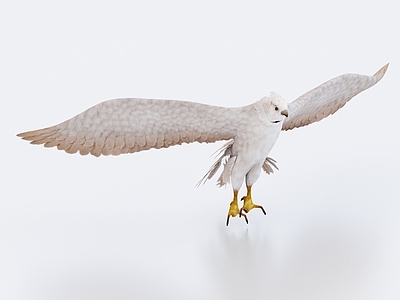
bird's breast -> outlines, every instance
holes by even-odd
[[[255,122],[236,134],[232,151],[233,150],[234,155],[237,155],[250,164],[254,164],[258,163],[263,162],[268,155],[275,143],[281,131],[281,123],[277,126],[267,126],[263,123],[259,122]]]

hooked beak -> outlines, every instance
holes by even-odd
[[[286,116],[287,118],[288,116],[288,112],[286,109],[282,111],[281,114],[282,115]]]

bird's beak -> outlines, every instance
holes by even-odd
[[[286,109],[282,111],[281,114],[282,115],[286,116],[287,118],[288,116],[288,112]]]

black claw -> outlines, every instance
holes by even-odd
[[[246,215],[244,215],[245,220],[248,225],[248,220]]]
[[[244,217],[247,224],[248,224],[248,219],[246,215],[246,214],[242,214],[240,211],[239,216],[240,217],[243,215],[243,217]]]
[[[226,226],[230,225],[229,224],[229,220],[230,216],[228,215],[227,217]]]
[[[266,214],[266,212],[262,206],[260,207],[262,211],[264,214],[265,216]]]

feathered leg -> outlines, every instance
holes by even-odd
[[[245,202],[239,212],[239,217],[243,215],[244,216],[245,216],[242,211],[246,212],[247,213],[254,208],[260,208],[264,214],[265,216],[266,214],[266,213],[264,209],[261,205],[254,204],[252,200],[251,193],[251,186],[247,186],[247,195],[243,197],[242,198],[241,200]],[[247,218],[246,216],[246,220],[247,222]]]
[[[237,197],[238,193],[238,190],[233,190],[233,199],[231,203],[230,202],[230,207],[228,213],[226,224],[227,227],[229,224],[229,220],[231,216],[234,217],[236,217],[239,213],[239,216],[243,216],[245,219],[246,223],[248,223],[247,215],[240,213],[238,205],[238,201]]]

